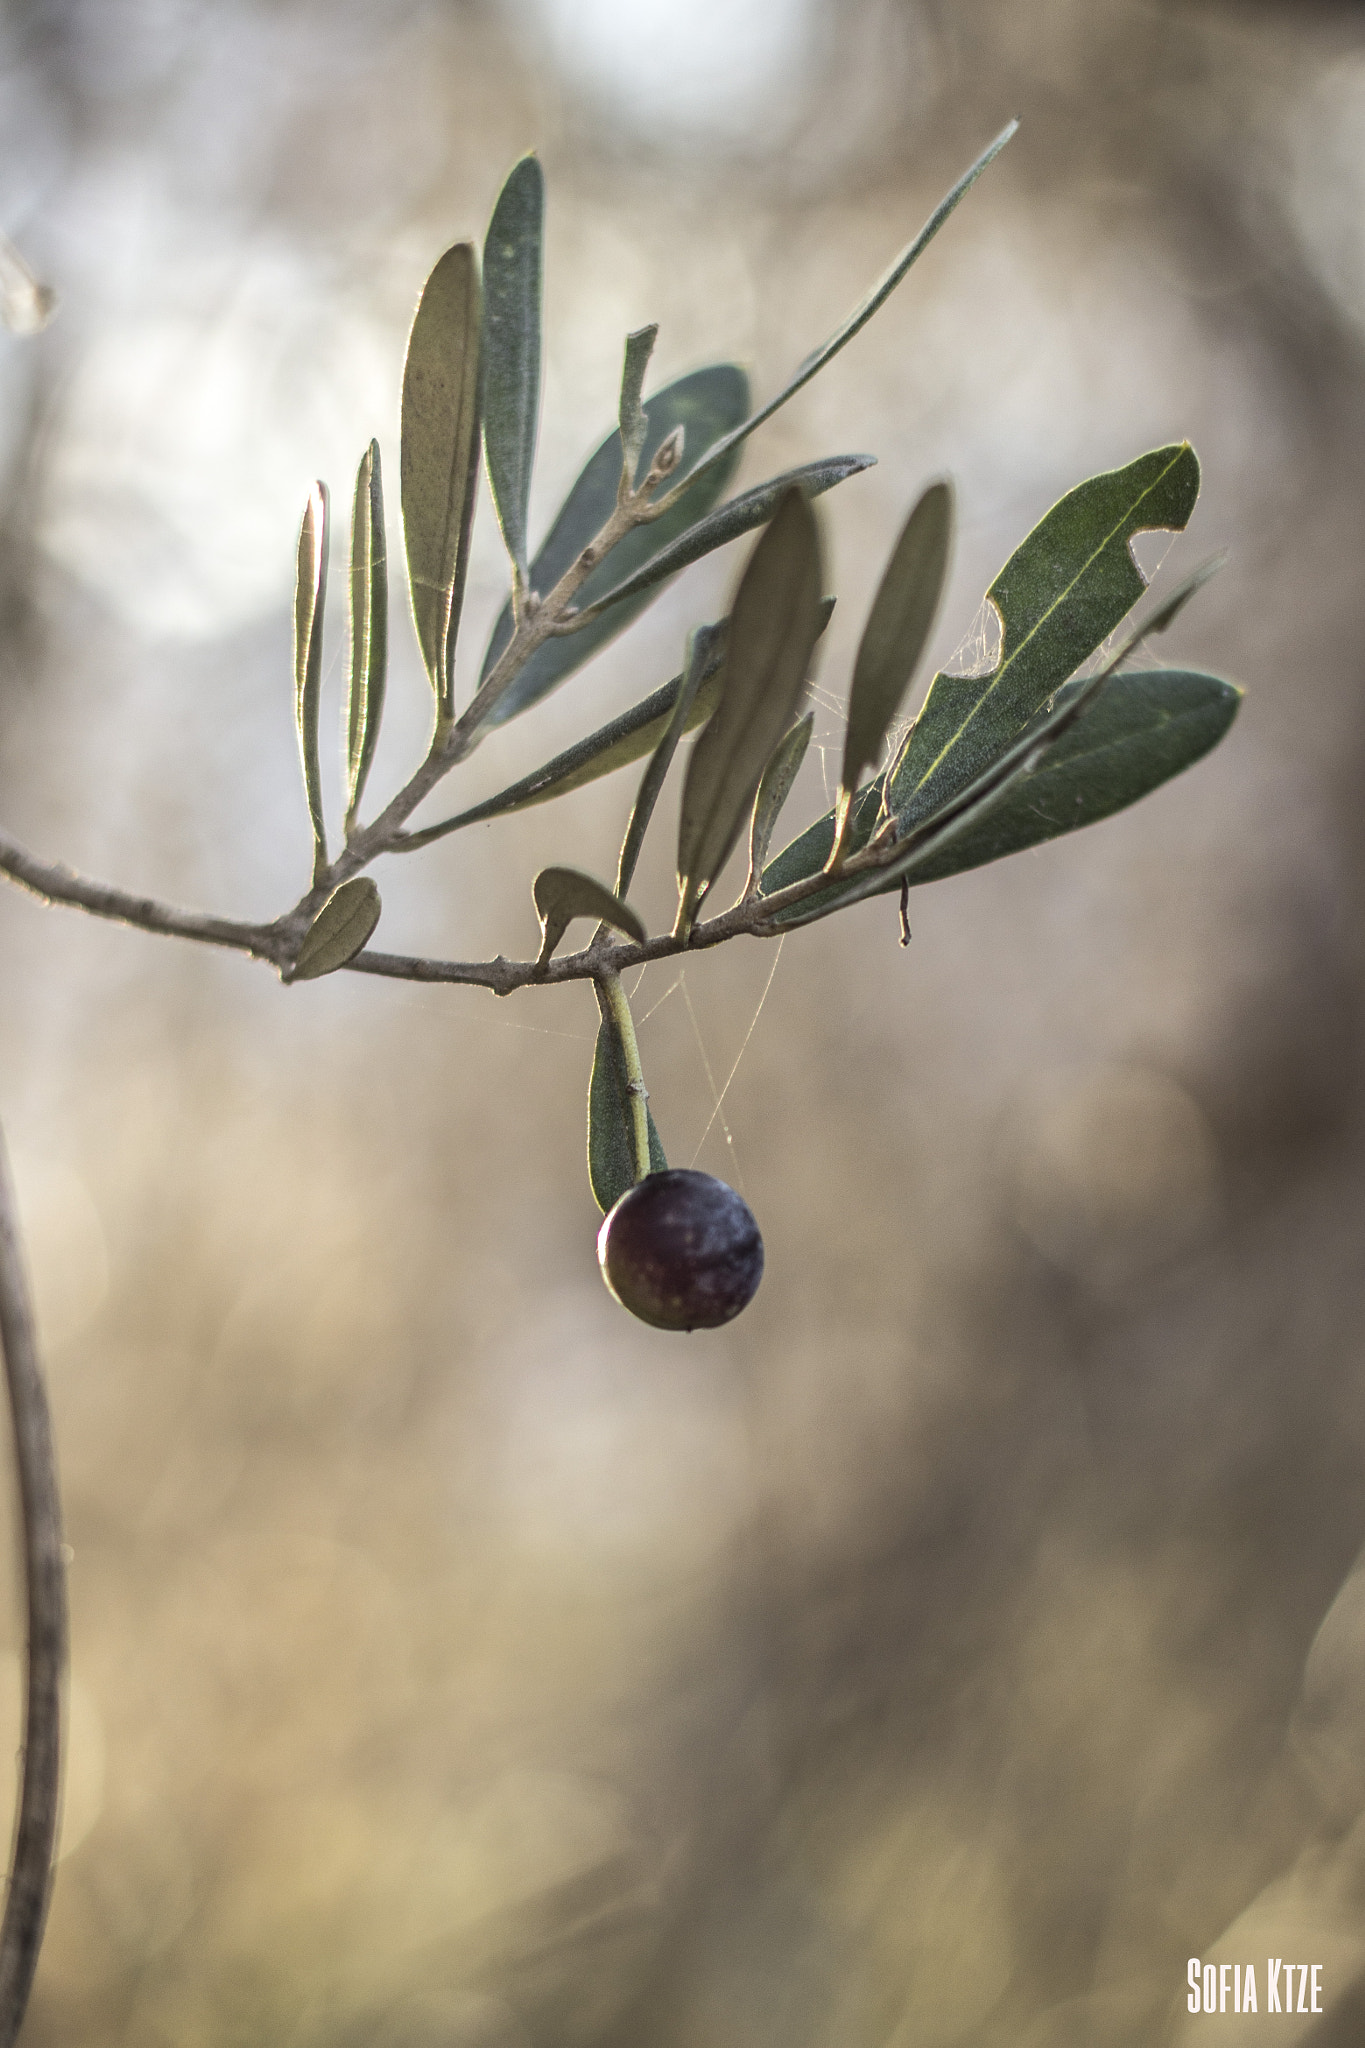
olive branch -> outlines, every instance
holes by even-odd
[[[1199,463],[1186,443],[1158,449],[1070,491],[1018,548],[987,593],[1003,624],[999,663],[987,677],[939,675],[893,759],[876,772],[936,619],[952,543],[953,494],[941,480],[923,491],[892,550],[854,660],[837,803],[772,860],[769,847],[812,729],[804,701],[816,647],[829,615],[813,499],[872,463],[868,455],[828,456],[726,498],[743,443],[837,354],[880,308],[1015,130],[1013,121],[979,155],[853,311],[766,402],[754,407],[740,366],[713,363],[645,396],[655,327],[626,337],[617,424],[591,455],[534,557],[527,519],[539,410],[544,179],[533,154],[515,165],[496,202],[481,256],[466,242],[442,255],[423,288],[405,358],[401,425],[401,504],[412,615],[434,702],[431,739],[421,763],[367,823],[361,813],[385,701],[389,590],[380,449],[373,441],[360,462],[352,508],[348,593],[350,661],[343,731],[345,802],[341,845],[327,843],[319,722],[331,515],[325,485],[312,490],[300,529],[294,611],[296,721],[313,847],[310,886],[281,916],[254,924],[190,911],[75,874],[0,836],[0,871],[40,897],[156,932],[238,950],[271,965],[286,983],[345,970],[512,993],[532,984],[592,980],[604,1018],[594,1070],[611,1061],[620,1086],[590,1089],[590,1171],[603,1208],[649,1166],[626,1066],[639,1067],[620,977],[625,970],[742,936],[768,938],[882,892],[909,888],[1056,836],[1127,805],[1205,753],[1229,726],[1239,694],[1223,680],[1182,670],[1126,669],[1139,637],[1166,626],[1206,572],[1197,573],[1092,673],[1081,675],[1146,589],[1128,545],[1145,528],[1184,529],[1198,493]],[[465,828],[548,800],[645,759],[612,886],[572,864],[546,868],[532,884],[543,941],[535,958],[474,961],[389,953],[371,944],[383,907],[370,867]],[[694,634],[680,675],[508,788],[435,824],[412,827],[414,812],[487,735],[559,687],[690,563],[762,527],[725,619]],[[484,462],[510,562],[510,589],[468,704],[455,705],[454,666],[480,461]],[[626,894],[674,753],[693,732],[680,794],[677,918],[652,936]],[[716,886],[747,825],[749,864],[739,899],[712,912]],[[559,951],[573,921],[592,920],[587,945]]]
[[[528,511],[539,411],[544,178],[534,155],[515,164],[497,200],[481,255],[464,242],[443,253],[422,290],[404,362],[400,451],[401,506],[412,617],[434,701],[431,741],[411,776],[366,823],[361,813],[384,709],[388,642],[388,579],[380,447],[372,441],[359,463],[352,506],[348,587],[349,673],[342,737],[345,801],[340,845],[327,840],[319,721],[331,514],[325,485],[311,491],[300,529],[294,607],[295,716],[313,850],[308,888],[271,922],[244,922],[182,908],[79,875],[0,834],[0,872],[39,898],[165,935],[233,949],[271,965],[286,984],[344,971],[487,988],[502,997],[533,985],[592,981],[601,1017],[589,1090],[589,1170],[595,1197],[607,1213],[665,1166],[621,975],[627,969],[741,937],[772,938],[883,892],[899,893],[903,942],[909,889],[1075,831],[1132,803],[1204,755],[1228,731],[1241,694],[1223,679],[1185,669],[1129,666],[1142,640],[1165,629],[1217,564],[1202,567],[1116,640],[1147,587],[1130,549],[1138,532],[1185,529],[1199,490],[1199,463],[1189,443],[1174,442],[1076,485],[1024,539],[986,592],[1001,624],[999,656],[986,674],[937,673],[915,718],[886,754],[937,617],[953,543],[953,493],[942,479],[923,490],[891,550],[854,658],[836,803],[774,856],[770,847],[810,739],[809,675],[830,611],[813,500],[872,463],[866,454],[827,456],[727,498],[744,442],[838,353],[881,307],[1016,129],[1012,121],[975,160],[859,304],[771,398],[754,408],[742,368],[712,363],[644,396],[656,328],[626,337],[617,422],[589,458],[534,557],[528,549]],[[474,825],[537,805],[644,760],[611,883],[570,864],[544,868],[531,883],[542,940],[535,958],[474,961],[391,954],[371,946],[383,906],[369,867]],[[60,1528],[48,1421],[10,1191],[0,1151],[0,1325],[20,1473],[29,1602],[29,1682],[21,1807],[0,1949],[0,2048],[21,2023],[42,1931],[55,1839],[60,1676],[66,1635]],[[693,631],[678,675],[508,788],[431,825],[411,826],[415,811],[488,734],[559,688],[690,564],[760,528],[725,618]],[[453,673],[481,461],[509,557],[509,588],[469,703],[457,708]],[[652,936],[628,894],[674,756],[690,734],[679,803],[676,918]],[[0,241],[0,286],[45,313],[53,301]],[[712,913],[721,877],[742,841],[749,859],[738,898]],[[559,951],[571,925],[588,919],[592,936],[577,952]]]

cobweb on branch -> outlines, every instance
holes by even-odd
[[[733,1134],[724,1112],[724,1104],[750,1045],[774,981],[786,941],[785,936],[779,939],[771,966],[740,1046],[722,1084],[718,1083],[687,982],[686,969],[680,969],[669,985],[639,1017],[637,1028],[641,1029],[676,993],[681,992],[712,1101],[711,1111],[688,1164],[694,1167],[715,1124],[719,1122],[732,1161],[735,1178],[741,1193],[745,1192],[743,1172],[735,1148]],[[632,999],[638,995],[647,966],[631,991]]]

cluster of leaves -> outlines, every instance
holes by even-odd
[[[311,884],[296,907],[267,927],[196,916],[47,866],[0,836],[0,870],[47,899],[268,958],[292,981],[351,965],[511,988],[571,971],[595,983],[602,1018],[589,1090],[589,1167],[605,1221],[598,1256],[616,1297],[660,1328],[716,1327],[746,1305],[763,1269],[758,1225],[734,1192],[691,1170],[648,1179],[667,1164],[648,1104],[621,968],[743,932],[772,936],[889,889],[907,890],[1069,832],[1130,804],[1206,753],[1230,726],[1239,694],[1221,679],[1182,669],[1125,669],[1139,638],[1165,628],[1207,572],[1191,578],[1089,670],[1147,588],[1131,552],[1138,532],[1185,529],[1199,489],[1198,460],[1184,442],[1152,451],[1067,493],[1017,549],[986,593],[1002,629],[998,657],[987,673],[935,675],[920,711],[879,770],[938,613],[953,537],[949,486],[932,483],[912,510],[887,563],[856,651],[836,804],[770,860],[770,844],[812,734],[805,698],[816,646],[830,616],[813,500],[872,461],[861,454],[825,458],[726,499],[744,440],[842,349],[880,307],[1013,131],[1013,123],[975,162],[852,315],[756,410],[739,365],[711,364],[643,399],[655,328],[627,337],[617,425],[590,457],[534,559],[528,551],[528,510],[539,413],[544,185],[534,156],[516,164],[499,197],[481,257],[466,243],[444,253],[423,289],[405,360],[401,436],[402,515],[413,618],[435,705],[428,755],[371,823],[359,819],[385,705],[388,593],[380,451],[373,441],[358,466],[351,531],[343,848],[328,853],[319,724],[329,532],[328,492],[316,485],[301,523],[295,602],[295,704],[313,852]],[[557,796],[647,756],[611,886],[573,866],[547,867],[532,883],[543,940],[534,963],[435,963],[366,954],[382,910],[369,862]],[[23,1794],[0,1950],[0,2033],[11,2040],[22,2019],[46,1909],[57,1817],[59,1696],[65,1633],[59,1510],[46,1409],[0,1146],[0,1314],[24,1501],[31,1641]],[[555,690],[688,564],[761,526],[726,619],[693,632],[681,674],[500,794],[416,832],[407,820],[484,735]],[[509,556],[512,582],[468,706],[455,707],[455,655],[481,460]],[[670,934],[653,940],[626,896],[673,757],[690,731],[677,834],[678,914]],[[53,300],[0,237],[0,312],[20,327],[40,325]],[[748,824],[748,874],[737,903],[704,925],[697,922]],[[576,964],[554,958],[573,920],[597,927]]]
[[[412,329],[403,382],[401,462],[403,523],[413,618],[435,705],[428,759],[369,827],[358,822],[385,698],[387,590],[379,447],[371,443],[357,474],[351,535],[349,688],[344,723],[345,849],[329,860],[323,814],[318,719],[329,506],[319,484],[302,522],[296,601],[296,708],[314,850],[313,887],[290,978],[308,978],[346,964],[367,944],[381,913],[377,888],[360,870],[380,852],[411,851],[468,826],[539,804],[645,758],[611,885],[569,865],[544,869],[532,883],[543,943],[524,979],[542,978],[574,918],[597,926],[580,968],[597,983],[602,1019],[590,1089],[588,1162],[603,1209],[665,1155],[648,1112],[618,970],[630,961],[741,932],[783,932],[890,889],[904,891],[1071,831],[1128,805],[1197,759],[1227,731],[1239,694],[1224,680],[1183,669],[1125,668],[1138,639],[1167,625],[1206,572],[1200,572],[1087,673],[1147,588],[1130,545],[1143,530],[1184,530],[1199,492],[1199,464],[1188,443],[1162,447],[1070,490],[1016,550],[986,593],[1000,623],[999,657],[987,673],[935,675],[919,714],[881,767],[938,612],[952,546],[953,493],[937,481],[920,497],[890,553],[854,661],[837,802],[772,859],[769,846],[812,733],[806,696],[816,646],[830,615],[813,499],[870,464],[866,455],[829,456],[726,499],[745,438],[830,360],[877,310],[1012,131],[980,157],[861,304],[772,400],[755,409],[739,365],[710,364],[643,398],[654,328],[627,337],[618,422],[588,460],[534,557],[528,549],[528,511],[540,396],[543,177],[534,156],[516,164],[495,206],[481,261],[470,244],[448,250],[427,280]],[[420,830],[405,827],[417,804],[486,734],[554,691],[688,564],[761,526],[726,619],[693,632],[682,673],[503,791]],[[470,704],[456,710],[454,662],[481,457],[509,557],[512,589],[493,629]],[[673,755],[692,732],[678,807],[676,921],[666,940],[650,939],[627,894]],[[747,826],[749,865],[739,902],[707,926],[697,921]]]

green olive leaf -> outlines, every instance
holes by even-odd
[[[953,499],[950,485],[943,480],[928,487],[910,514],[888,562],[862,634],[852,678],[840,789],[841,805],[847,809],[866,769],[874,765],[915,673],[937,614],[948,567],[953,528]]]
[[[618,414],[618,421],[623,453],[623,476],[632,489],[638,481],[639,460],[648,431],[648,421],[642,405],[643,382],[658,334],[658,325],[654,323],[628,334],[626,341]]]
[[[903,831],[929,816],[975,780],[1023,730],[1045,702],[1110,635],[1147,588],[1130,549],[1135,534],[1150,529],[1184,530],[1199,492],[1199,466],[1193,448],[1186,442],[1154,450],[1121,469],[1094,476],[1068,493],[1039,522],[995,579],[987,595],[1002,623],[1000,658],[987,675],[937,675],[887,782],[887,806]]]
[[[609,1017],[603,1017],[596,1040],[588,1102],[588,1164],[592,1191],[600,1209],[605,1214],[636,1181],[633,1124],[626,1092],[625,1068],[619,1038]],[[651,1172],[665,1170],[668,1163],[654,1120],[647,1104]]]
[[[319,741],[319,711],[322,676],[322,642],[329,541],[329,501],[326,486],[318,481],[310,493],[301,524],[297,555],[294,609],[294,666],[296,723],[314,848],[314,880],[325,868],[327,858],[322,804]]]
[[[923,844],[926,827],[942,816],[951,828],[950,835],[965,851],[940,868],[935,860],[934,877],[978,863],[965,855],[980,842],[974,826],[984,806],[992,812],[992,830],[1001,848],[991,859],[1018,848],[1004,844],[1004,821],[1013,820],[1020,805],[1012,798],[1006,803],[1002,780],[1011,783],[1026,756],[1031,773],[1138,646],[1151,635],[1166,631],[1193,596],[1223,568],[1227,556],[1220,553],[1197,567],[1164,596],[1156,607],[1122,636],[1097,671],[1060,689],[1013,744],[1002,749],[966,788],[917,824],[898,823],[898,832],[914,843],[917,880],[928,858]],[[830,861],[840,814],[836,808],[808,828],[764,871],[762,891],[768,895],[819,873]],[[877,827],[885,825],[895,765],[879,780],[859,790],[854,800],[844,841],[845,857],[863,851]],[[860,884],[855,895],[836,883],[809,898],[798,921],[807,922],[868,893]],[[1132,761],[1131,747],[1143,741],[1140,716],[1137,729],[1125,739],[1123,758]],[[1118,716],[1122,697],[1106,698],[1106,716]],[[1076,823],[1089,822],[1086,798],[1079,797]],[[877,889],[892,886],[883,867],[876,881]],[[1195,713],[1189,703],[1180,704],[1180,723]],[[1228,717],[1229,723],[1239,694],[1234,692]],[[1019,848],[1034,843],[1027,835],[1019,840]],[[1192,742],[1199,729],[1185,725]],[[1066,747],[1058,758],[1065,761],[1072,751]],[[973,818],[964,816],[964,801]],[[1171,670],[1173,678],[1187,673]]]
[[[667,723],[644,772],[623,841],[615,886],[617,897],[624,896],[632,881],[644,838],[669,768],[689,719],[704,677],[719,667],[727,628],[725,623],[697,629],[691,637],[682,680]]]
[[[749,398],[748,378],[740,366],[722,362],[688,374],[654,394],[643,406],[649,423],[640,458],[647,465],[677,426],[685,429],[686,441],[680,474],[689,475],[692,451],[700,451],[744,414]],[[602,441],[579,475],[529,570],[530,586],[545,596],[605,525],[616,505],[624,458],[619,426]],[[484,728],[497,727],[541,700],[628,625],[663,585],[653,584],[572,633],[542,642],[489,712]],[[585,607],[649,562],[714,505],[726,489],[738,459],[738,452],[714,468],[688,501],[650,523],[635,528],[585,580],[578,600]],[[512,638],[513,616],[510,597],[493,629],[479,681],[484,683]]]
[[[802,362],[792,377],[774,398],[706,449],[693,474],[700,479],[713,465],[729,459],[739,445],[808,382],[862,329],[896,288],[978,178],[1006,146],[1018,128],[1018,120],[1011,120],[946,194],[923,227],[833,334]],[[681,485],[669,493],[669,502],[678,495]]]
[[[502,791],[455,816],[400,838],[395,850],[413,851],[457,830],[556,798],[639,760],[656,746],[666,727],[683,678],[679,674],[625,712]],[[709,717],[718,699],[723,662],[723,640],[709,655],[706,670],[684,725],[684,732],[693,731]],[[823,598],[821,632],[832,614],[835,599]]]
[[[796,484],[811,498],[822,494],[843,481],[875,465],[875,456],[852,454],[822,459],[769,480],[723,505],[691,527],[637,571],[577,613],[586,623],[619,602],[637,595],[767,521],[784,491]]]
[[[822,623],[820,546],[814,513],[803,493],[793,486],[786,493],[749,559],[731,611],[724,677],[719,703],[692,749],[683,790],[678,841],[679,934],[685,936],[703,894],[721,870],[747,818],[770,755],[794,718]]]
[[[359,464],[353,504],[350,575],[350,670],[345,722],[347,773],[347,825],[353,818],[364,791],[380,729],[386,684],[387,636],[387,567],[380,452],[374,439]]]
[[[648,933],[637,913],[601,882],[578,870],[566,867],[551,867],[541,870],[533,882],[533,899],[542,930],[542,942],[536,965],[542,966],[549,960],[571,922],[578,917],[589,917],[622,931],[642,945]]]
[[[477,258],[470,243],[447,249],[427,279],[413,323],[404,367],[401,430],[401,500],[414,623],[440,716],[452,715],[453,659],[466,574],[480,444],[482,295]]]
[[[405,851],[414,850],[462,828],[547,801],[583,786],[643,757],[657,745],[670,719],[683,679],[680,674],[620,715],[502,791],[455,816],[405,836],[397,844]],[[717,700],[723,661],[723,644],[712,653],[683,728],[692,731],[709,716]]]
[[[364,948],[379,922],[382,901],[375,883],[367,876],[357,876],[342,884],[325,902],[306,933],[291,970],[283,977],[290,982],[317,978],[343,967]]]
[[[527,567],[527,514],[537,435],[541,371],[541,320],[544,178],[538,159],[530,153],[513,166],[496,203],[485,241],[483,254],[485,391],[484,446],[491,491],[508,554],[524,583]]]
[[[804,760],[813,727],[814,714],[808,710],[790,729],[777,746],[765,769],[755,798],[750,831],[750,865],[744,893],[747,897],[757,892],[775,825]]]
[[[837,882],[772,920],[782,929],[813,921],[865,896],[898,887],[902,876],[913,885],[945,878],[1079,829],[1129,806],[1196,762],[1224,737],[1236,714],[1242,693],[1233,684],[1198,671],[1155,669],[1102,675],[1067,689],[1021,736],[1007,758],[981,779],[979,797],[969,787],[952,806],[922,822],[903,859],[873,874]],[[821,871],[833,841],[834,817],[832,810],[781,852],[762,874],[765,896]],[[859,792],[849,850],[865,845],[879,817],[880,784]],[[1047,746],[1048,730],[1074,709],[1083,691],[1088,695],[1080,714]]]
[[[1215,676],[1188,670],[1139,670],[1109,677],[1071,729],[1058,739],[1007,800],[916,863],[908,878],[916,885],[970,869],[1075,830],[1126,808],[1199,760],[1224,737],[1235,717],[1243,694],[1235,685]]]

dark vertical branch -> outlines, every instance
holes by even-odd
[[[11,2048],[23,2021],[38,1958],[50,1894],[59,1811],[61,1692],[66,1656],[67,1623],[64,1557],[50,1415],[39,1362],[13,1189],[3,1139],[0,1132],[0,1337],[13,1427],[21,1516],[27,1602],[27,1681],[21,1791],[4,1916],[0,1928],[0,2048]]]

